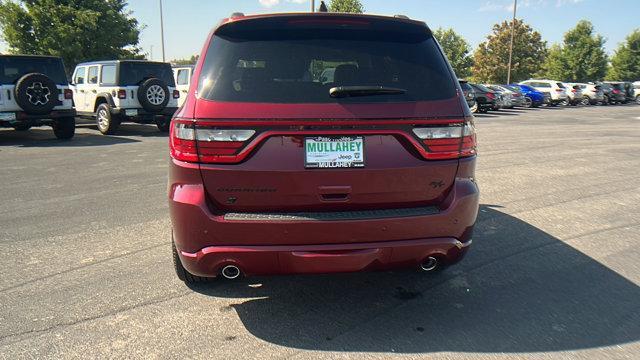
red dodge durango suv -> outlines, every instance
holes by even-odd
[[[412,267],[426,272],[459,261],[467,251],[478,211],[479,191],[475,181],[476,138],[473,120],[456,77],[427,25],[402,17],[320,13],[251,15],[237,15],[225,20],[210,33],[197,64],[185,103],[175,114],[170,127],[170,163],[168,193],[172,224],[173,256],[178,278],[189,283],[212,277],[234,278],[244,275],[347,272]]]

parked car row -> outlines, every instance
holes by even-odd
[[[464,80],[459,80],[471,111],[483,113],[492,110],[498,110],[502,108],[523,107],[527,108],[545,106],[607,105],[624,104],[635,101],[640,105],[640,81],[634,83],[624,82],[568,83],[552,80],[544,80],[533,79],[514,84],[474,84]]]
[[[155,123],[162,132],[168,132],[172,116],[184,99],[188,90],[193,66],[186,66],[174,69],[167,63],[142,60],[117,60],[97,61],[78,64],[69,82],[61,58],[50,56],[18,55],[0,55],[0,127],[9,127],[19,131],[25,131],[35,126],[51,126],[56,137],[60,139],[69,139],[74,137],[76,118],[95,120],[99,131],[104,134],[114,134],[122,122]]]

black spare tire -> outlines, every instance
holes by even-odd
[[[59,91],[55,83],[46,75],[39,73],[28,73],[17,80],[15,88],[15,99],[18,105],[27,113],[37,115],[42,115],[50,113],[54,107],[60,104],[59,97]]]
[[[141,83],[138,90],[137,95],[138,100],[143,108],[147,111],[152,112],[159,112],[165,108],[171,95],[166,83],[160,79],[156,78],[149,78]]]

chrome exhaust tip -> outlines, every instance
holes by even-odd
[[[231,280],[235,279],[239,277],[241,273],[239,268],[237,266],[233,265],[226,265],[226,266],[222,268],[221,273],[222,276],[227,279]]]
[[[425,272],[433,271],[437,268],[439,264],[438,259],[432,256],[430,256],[426,258],[420,263],[420,269]]]

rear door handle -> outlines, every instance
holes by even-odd
[[[91,90],[92,93],[97,93],[97,90]]]
[[[77,90],[81,93],[85,93],[85,90]]]
[[[348,201],[352,190],[351,186],[319,186],[318,189],[319,196],[322,201],[332,201],[336,202],[343,201]]]

